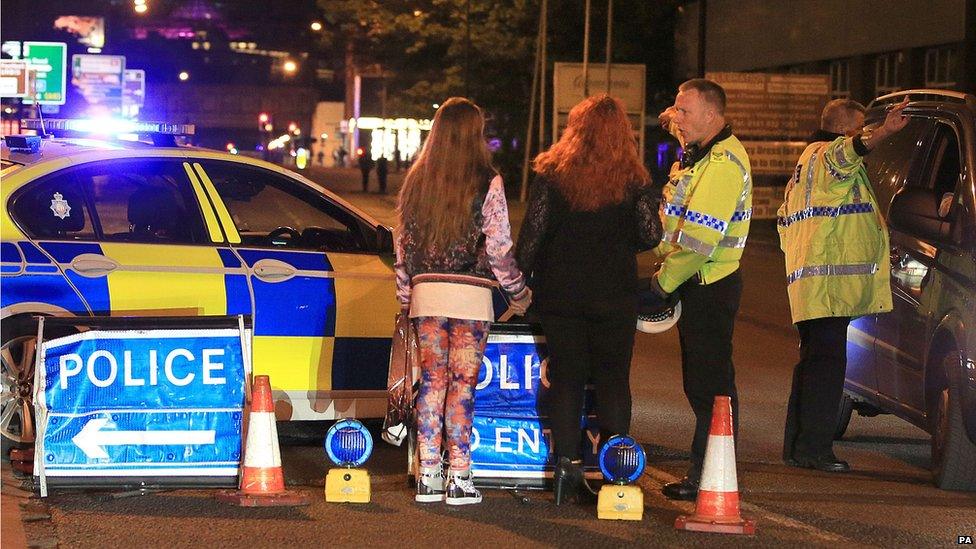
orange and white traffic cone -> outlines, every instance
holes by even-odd
[[[304,494],[285,490],[269,375],[255,376],[252,391],[251,409],[249,414],[244,457],[239,490],[218,492],[217,500],[242,506],[291,506],[306,505],[310,503],[309,497]]]
[[[696,505],[695,513],[691,516],[681,515],[675,520],[675,528],[681,530],[721,533],[748,534],[755,534],[755,522],[741,517],[737,482],[731,404],[731,398],[727,396],[715,396],[710,431]]]

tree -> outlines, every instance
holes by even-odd
[[[495,157],[507,180],[512,182],[522,159],[515,146],[525,138],[540,0],[317,0],[328,22],[324,46],[338,53],[350,48],[354,62],[361,68],[379,65],[387,81],[387,111],[404,116],[430,118],[433,104],[455,95],[468,96],[489,113],[489,134],[500,139],[502,147]],[[674,11],[678,1],[632,2],[616,1],[614,13],[614,62],[635,62],[648,64],[648,98],[653,98],[658,90],[673,87],[670,74]],[[582,0],[549,0],[548,69],[547,92],[551,94],[551,69],[553,61],[579,61],[582,53],[583,4]],[[591,31],[591,63],[603,62],[607,3],[593,0]]]

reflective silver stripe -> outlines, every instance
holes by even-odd
[[[736,210],[740,211],[744,209],[745,202],[749,195],[752,187],[751,177],[748,171],[740,160],[733,154],[730,151],[726,150],[726,156],[735,163],[743,174],[743,188],[736,206]]]
[[[711,257],[715,250],[715,246],[710,245],[700,240],[689,235],[683,231],[679,231],[677,237],[676,242],[683,247],[694,251],[706,257]]]
[[[684,203],[686,194],[689,184],[693,177],[690,173],[682,177],[676,186],[675,194],[672,198],[672,203],[679,204]]]
[[[835,150],[835,158],[837,162],[840,167],[846,167],[849,163],[846,157],[844,150],[844,145],[842,145]]]
[[[809,208],[811,203],[812,198],[814,167],[816,160],[816,158],[820,153],[824,146],[822,145],[817,148],[811,156],[810,160],[807,167],[806,189],[805,202],[805,208]]]
[[[737,249],[741,249],[745,247],[747,239],[747,236],[737,237],[733,237],[727,236],[722,239],[719,243],[719,247],[726,248]]]
[[[726,150],[726,156],[735,163],[743,174],[743,183],[745,184],[749,183],[750,179],[750,175],[748,171],[745,167],[743,163],[730,151]]]
[[[799,279],[816,276],[851,275],[862,275],[873,274],[877,272],[879,266],[875,263],[870,264],[823,265],[801,267],[788,275],[788,284],[791,284]]]
[[[748,236],[736,237],[725,237],[720,240],[717,246],[712,246],[705,243],[680,231],[678,232],[676,238],[674,232],[668,231],[664,233],[663,239],[668,242],[676,243],[703,255],[709,256],[714,252],[716,248],[741,249],[745,247]]]
[[[826,157],[824,160],[825,166],[828,171],[831,175],[831,176],[840,181],[845,181],[850,178],[852,174],[845,175],[838,171],[832,166],[831,166],[829,162],[826,162]]]

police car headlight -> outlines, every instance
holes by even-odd
[[[646,464],[646,457],[642,448],[632,436],[615,435],[608,440],[601,450],[599,456],[599,463],[602,473],[608,482],[619,484],[629,484],[635,482],[644,471]]]
[[[353,419],[346,419],[338,422],[329,429],[325,438],[324,447],[329,459],[338,466],[357,467],[363,464],[370,457],[373,447],[373,439],[366,427],[360,421]]]

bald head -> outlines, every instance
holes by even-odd
[[[863,127],[866,110],[864,106],[854,100],[846,99],[836,99],[827,103],[822,111],[821,120],[821,129],[834,133],[841,134],[849,134]]]

